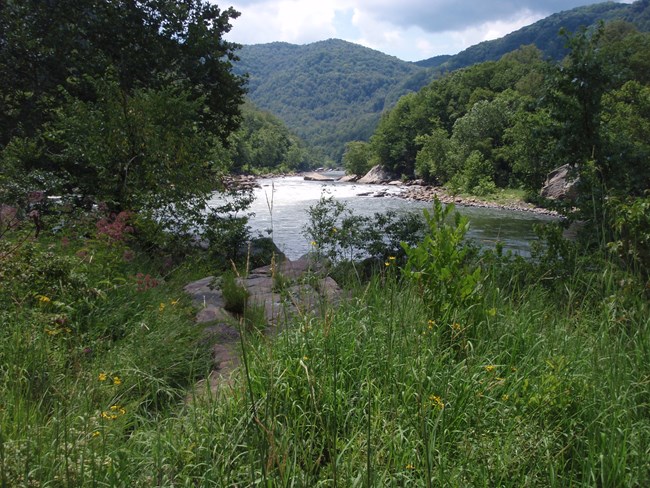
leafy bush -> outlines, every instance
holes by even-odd
[[[316,253],[335,262],[343,260],[353,261],[368,258],[382,262],[390,256],[403,256],[402,242],[416,244],[423,234],[424,223],[419,215],[415,213],[398,214],[392,211],[376,213],[372,217],[356,216],[344,203],[337,201],[332,197],[322,196],[318,203],[308,208],[309,222],[303,229],[303,235],[311,241]]]
[[[458,309],[470,309],[482,301],[482,289],[481,268],[470,259],[475,256],[475,249],[465,242],[464,238],[469,228],[469,221],[457,212],[453,214],[453,221],[449,222],[455,207],[451,204],[444,206],[437,198],[434,202],[433,214],[425,210],[424,214],[427,230],[423,240],[416,247],[403,242],[407,258],[403,274],[410,280],[416,282],[421,293],[436,319],[449,318],[449,314]]]
[[[650,195],[642,198],[629,198],[625,200],[611,199],[608,203],[608,213],[613,216],[612,229],[615,235],[614,240],[608,243],[609,250],[631,266],[643,272],[647,277],[650,273]]]

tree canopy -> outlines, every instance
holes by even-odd
[[[2,200],[16,199],[34,189],[60,194],[73,193],[92,201],[106,201],[117,209],[159,209],[202,198],[219,184],[216,176],[228,166],[223,147],[240,122],[240,107],[244,94],[244,79],[231,72],[237,46],[222,39],[230,29],[230,20],[240,15],[231,8],[224,10],[205,0],[7,0],[0,5],[0,144]]]

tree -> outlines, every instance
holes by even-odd
[[[347,173],[355,175],[363,175],[370,169],[369,158],[369,148],[368,143],[361,141],[353,141],[347,143],[345,147],[345,151],[343,155],[343,164]]]
[[[421,147],[416,156],[416,175],[428,181],[436,181],[443,184],[450,180],[459,169],[457,165],[456,151],[454,147],[454,143],[445,129],[438,127],[432,130],[430,134],[419,136],[418,141]]]
[[[1,145],[5,145],[15,135],[32,137],[49,117],[52,109],[62,103],[61,87],[76,98],[86,101],[94,98],[93,86],[88,80],[102,77],[109,67],[114,69],[121,88],[128,93],[139,87],[158,88],[172,83],[190,90],[194,98],[205,97],[201,123],[224,139],[238,125],[239,107],[243,96],[242,80],[230,72],[236,46],[223,40],[222,35],[230,30],[229,20],[240,15],[231,8],[221,12],[219,7],[204,0],[187,0],[180,2],[164,0],[7,0],[0,5],[0,99],[4,109],[0,115]]]
[[[204,0],[19,0],[7,0],[0,5],[0,124],[0,158],[14,179],[25,181],[25,191],[38,188],[43,179],[31,175],[48,175],[45,179],[61,183],[54,191],[79,194],[92,200],[107,200],[115,209],[148,210],[183,206],[184,201],[198,204],[219,185],[217,175],[227,167],[229,155],[222,147],[239,123],[244,79],[230,72],[236,46],[221,38],[230,28],[229,20],[239,15],[231,8],[224,11]]]

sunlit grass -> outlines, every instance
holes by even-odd
[[[650,482],[647,460],[650,456],[650,345],[647,297],[633,278],[604,263],[598,270],[589,262],[560,283],[548,283],[523,265],[496,262],[485,268],[481,299],[468,307],[434,308],[418,283],[404,280],[396,264],[390,264],[367,283],[357,283],[346,301],[282,327],[283,333],[273,337],[243,326],[244,366],[215,392],[194,390],[208,370],[189,302],[180,289],[196,273],[182,270],[161,275],[153,262],[134,260],[102,271],[75,260],[54,286],[32,290],[51,299],[30,298],[27,306],[4,307],[0,346],[0,462],[6,486],[247,486],[577,486],[647,486]],[[156,278],[147,288],[136,272]],[[66,279],[86,285],[66,289]],[[95,263],[108,260],[96,252]]]

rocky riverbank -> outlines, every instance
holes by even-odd
[[[405,185],[397,197],[415,201],[433,201],[436,197],[443,203],[447,204],[452,203],[458,205],[485,208],[494,208],[507,210],[531,212],[542,215],[557,216],[557,212],[522,201],[511,201],[506,203],[486,201],[476,197],[463,197],[455,195],[450,195],[444,188],[418,184]]]

